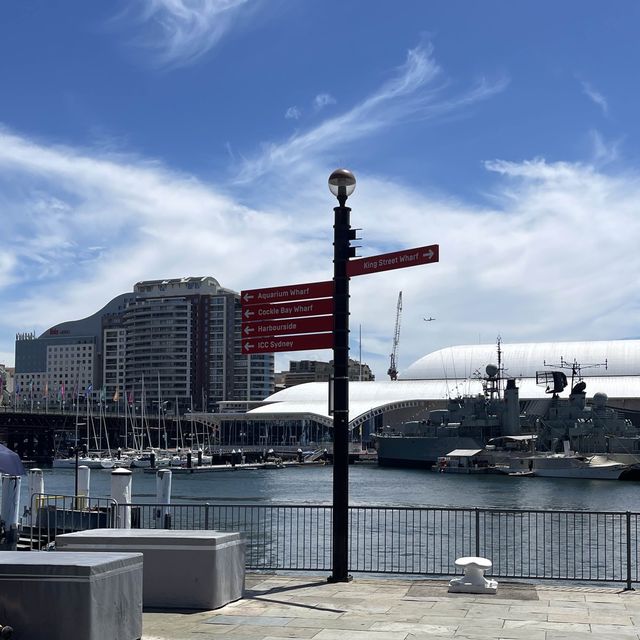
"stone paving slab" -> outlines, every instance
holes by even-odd
[[[436,640],[441,637],[459,640],[562,640],[640,640],[640,593],[595,587],[551,586],[500,582],[497,595],[448,594],[446,581],[357,578],[350,583],[330,584],[321,576],[247,575],[247,588],[243,599],[213,611],[144,611],[144,640],[238,640],[280,640],[285,637],[319,640]]]

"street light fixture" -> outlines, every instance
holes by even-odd
[[[338,169],[331,174],[328,181],[330,192],[338,198],[339,206],[334,208],[334,287],[333,302],[334,306],[333,385],[333,569],[329,582],[348,582],[351,578],[348,573],[348,466],[349,456],[348,445],[349,409],[348,374],[349,342],[349,278],[347,274],[347,265],[352,252],[349,242],[352,237],[350,222],[350,208],[346,206],[346,200],[353,193],[356,183],[355,175],[345,169]]]

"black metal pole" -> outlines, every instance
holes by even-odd
[[[79,452],[77,443],[76,441],[75,452],[74,450],[75,460],[75,477],[74,504],[74,508],[77,508],[78,497],[78,484],[79,480],[78,477],[79,469],[78,471],[79,457]]]
[[[335,217],[334,230],[334,339],[333,356],[334,360],[333,403],[333,572],[329,580],[333,582],[346,582],[351,579],[348,573],[348,440],[349,414],[348,369],[349,347],[349,279],[347,275],[347,267],[349,252],[350,208],[345,206],[347,193],[338,193],[339,207],[334,208]]]

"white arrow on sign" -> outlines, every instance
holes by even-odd
[[[256,314],[253,312],[248,309],[244,312],[245,319],[246,318],[248,318]]]
[[[247,351],[252,350],[250,349],[254,348],[252,344],[248,342],[247,341],[244,345],[244,349]]]
[[[254,298],[254,296],[247,293],[245,293],[245,295],[243,297],[244,301],[247,302],[248,302]]]
[[[246,328],[245,326],[244,332],[247,336],[248,335],[251,333],[255,332],[255,328],[254,328],[247,326]]]
[[[430,259],[432,258],[434,254],[432,250],[433,249],[428,249],[430,250],[422,255],[425,256],[429,258]]]

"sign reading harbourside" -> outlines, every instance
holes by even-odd
[[[333,333],[316,333],[314,334],[300,335],[260,338],[243,340],[243,353],[251,355],[255,354],[279,352],[305,350],[330,349],[333,345]]]
[[[241,291],[241,301],[243,305],[251,305],[267,303],[285,302],[295,300],[304,300],[318,298],[330,298],[333,294],[333,281],[323,281],[325,282],[310,283],[295,285],[289,285],[267,288],[247,290]]]
[[[417,248],[383,254],[366,258],[362,258],[351,260],[347,263],[347,274],[349,277],[402,268],[435,262],[439,262],[439,245],[435,244]]]
[[[331,332],[333,329],[333,318],[330,314],[325,316],[293,318],[281,320],[243,323],[242,328],[242,339],[270,336],[313,333],[322,332]]]

